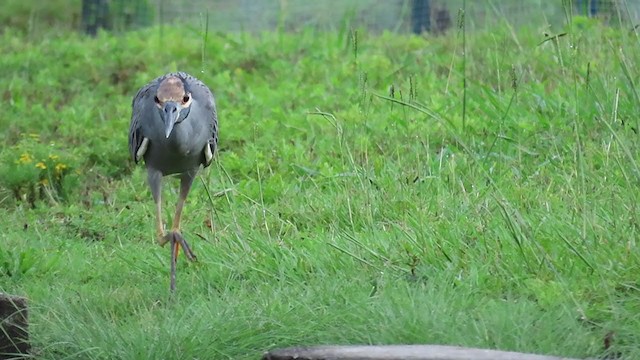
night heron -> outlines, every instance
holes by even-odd
[[[217,115],[214,97],[210,89],[202,82],[189,74],[178,72],[164,75],[153,80],[138,91],[132,102],[132,116],[129,135],[129,148],[131,156],[136,163],[144,159],[147,171],[148,181],[155,204],[156,218],[156,228],[159,245],[171,244],[171,269],[170,290],[175,291],[175,272],[177,256],[181,246],[188,259],[193,261],[197,259],[180,232],[180,222],[185,200],[201,165],[206,167],[211,164],[217,143]],[[180,178],[180,192],[170,232],[166,232],[162,219],[161,191],[163,176],[175,174]]]

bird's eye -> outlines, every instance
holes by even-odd
[[[189,95],[185,95],[182,100],[184,102],[182,103],[187,103],[190,99]]]
[[[160,101],[158,97],[156,96],[155,95],[154,100],[156,104],[160,104]]]

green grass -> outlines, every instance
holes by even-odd
[[[198,31],[152,30],[89,39],[65,33],[34,42],[9,31],[0,37],[0,94],[5,105],[0,120],[1,155],[0,290],[30,298],[31,336],[36,356],[43,359],[258,358],[263,351],[279,346],[325,344],[451,344],[580,357],[602,355],[605,334],[615,332],[612,350],[630,359],[640,358],[638,203],[638,38],[626,29],[607,28],[589,21],[564,29],[569,35],[538,45],[546,38],[533,29],[501,29],[467,34],[464,72],[461,35],[454,33],[438,38],[346,31],[224,35],[209,32],[204,57]],[[142,167],[135,167],[128,158],[127,141],[131,98],[139,87],[157,75],[180,68],[204,80],[216,92],[220,122],[220,146],[217,162],[197,180],[185,209],[184,231],[200,260],[195,265],[179,260],[176,298],[169,298],[169,249],[154,244],[153,205]],[[169,219],[177,197],[177,182],[165,182],[165,215]],[[58,156],[46,169],[32,169],[49,155]],[[465,123],[462,127],[463,77],[467,82]],[[61,176],[51,168],[57,161],[69,169]]]

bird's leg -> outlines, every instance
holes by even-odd
[[[164,234],[164,227],[162,219],[161,193],[162,181],[162,173],[149,167],[147,168],[148,182],[151,190],[155,205],[156,217],[156,227],[158,243],[162,246],[171,240],[172,255],[171,259],[170,280],[170,291],[173,293],[176,287],[176,267],[177,247],[177,243],[173,232],[168,234]]]
[[[148,182],[151,190],[155,205],[156,219],[156,229],[157,241],[159,245],[164,246],[167,242],[171,240],[169,236],[165,235],[164,228],[162,217],[161,189],[162,185],[162,175],[159,171],[149,168],[147,169],[148,175]]]
[[[171,252],[170,285],[170,290],[172,293],[175,292],[176,284],[176,264],[178,252],[178,243],[175,239],[174,232],[167,235],[171,237]]]
[[[165,235],[164,229],[164,225],[162,219],[162,208],[160,196],[155,202],[156,212],[156,227],[157,241],[160,246],[164,246],[170,239],[167,235]]]
[[[181,180],[180,187],[180,192],[172,225],[172,235],[173,233],[176,249],[176,257],[180,246],[184,247],[185,254],[189,260],[193,261],[197,260],[195,255],[182,235],[180,231],[180,224],[182,212],[186,200],[196,175],[197,171],[192,171],[181,174],[180,178]]]

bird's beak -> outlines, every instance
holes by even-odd
[[[179,117],[181,108],[177,102],[168,101],[164,105],[162,113],[162,117],[164,122],[165,128],[165,135],[167,139],[170,136],[175,124]]]

